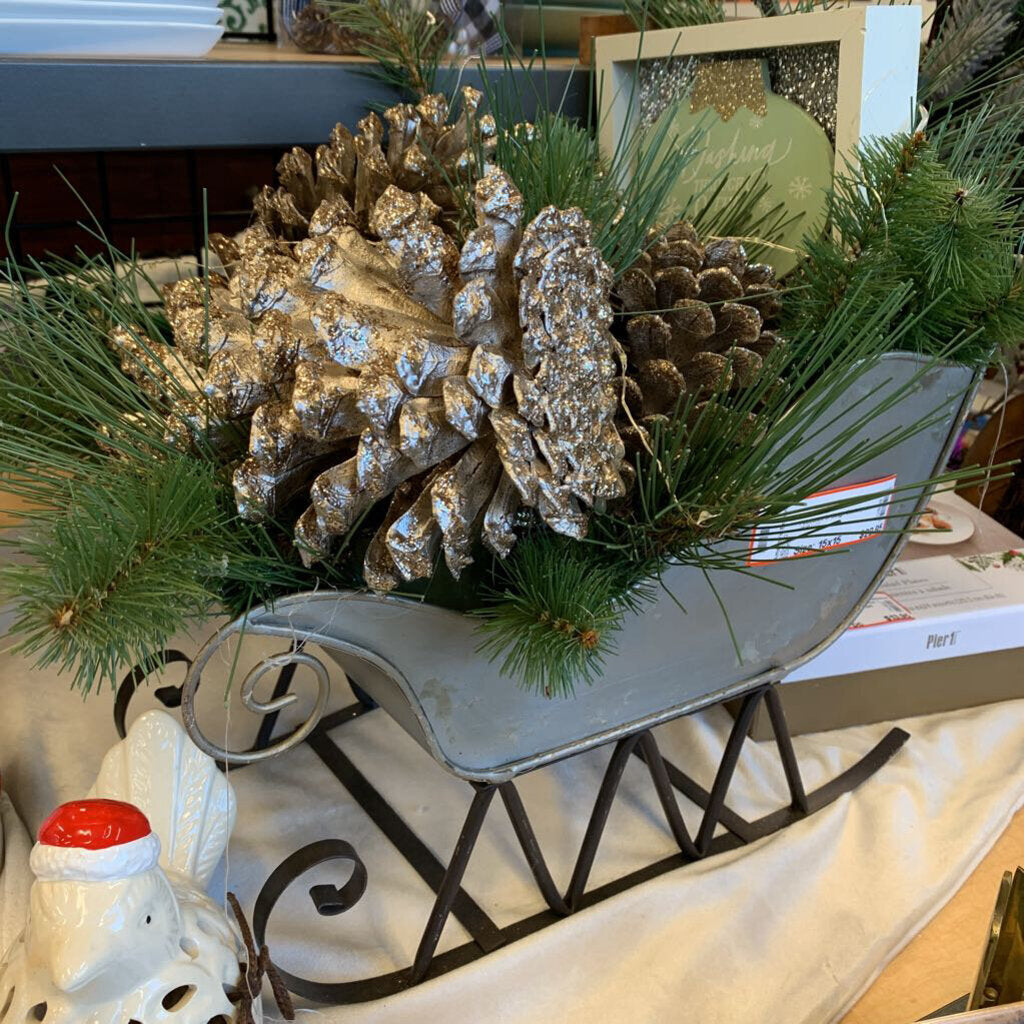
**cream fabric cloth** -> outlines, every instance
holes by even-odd
[[[0,792],[0,850],[5,852],[7,856],[0,856],[0,945],[0,951],[7,949],[21,933],[27,913],[27,899],[31,876],[27,866],[31,843],[29,837],[8,796]]]
[[[1024,801],[1024,701],[904,722],[913,739],[863,788],[799,824],[749,847],[669,873],[444,977],[382,1002],[342,1008],[309,1008],[308,1017],[329,1024],[481,1024],[593,1023],[612,1024],[821,1024],[838,1019],[885,964],[960,885]],[[213,879],[212,894],[235,890],[249,912],[267,874],[299,845],[332,836],[352,841],[369,869],[369,889],[358,906],[339,918],[317,918],[306,893],[312,883],[346,881],[347,868],[324,866],[294,884],[279,904],[267,935],[275,960],[288,970],[322,980],[348,980],[410,964],[432,895],[306,746],[268,763],[232,773],[240,811],[227,862]],[[5,787],[32,830],[58,802],[86,793],[106,749],[115,741],[109,692],[83,700],[54,678],[9,655],[0,655],[4,713],[0,718],[0,757]],[[333,736],[434,851],[447,861],[470,799],[469,787],[444,773],[380,711],[341,726]],[[606,748],[525,777],[519,786],[555,878],[564,887],[610,750]],[[674,851],[644,768],[635,758],[627,773],[591,878],[597,885]],[[464,884],[499,926],[542,908],[500,801],[494,802]],[[708,787],[730,723],[718,709],[659,729],[662,751]],[[773,745],[747,742],[728,802],[740,813],[756,817],[787,803],[785,783]],[[852,763],[886,731],[874,726],[798,738],[795,743],[809,790]],[[0,883],[0,936],[16,933],[24,916],[24,846],[9,838],[8,863]],[[204,680],[202,720],[215,722],[224,691],[225,657]],[[257,726],[233,707],[225,730],[237,748],[249,744]],[[249,639],[241,666],[281,644]],[[442,937],[442,950],[467,940],[453,920]],[[131,715],[154,704],[151,694],[139,694]],[[683,807],[691,831],[697,826],[696,809]],[[331,705],[349,702],[342,683]]]

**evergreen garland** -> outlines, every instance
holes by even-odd
[[[1012,128],[977,148],[978,131],[990,116],[985,108],[953,130],[948,123],[936,130],[934,141],[921,132],[871,142],[861,150],[858,173],[841,176],[828,208],[833,234],[805,239],[806,260],[791,282],[785,317],[788,331],[819,327],[845,308],[851,293],[881,301],[902,285],[910,285],[907,303],[896,313],[899,320],[913,319],[916,328],[904,336],[903,348],[930,354],[946,349],[953,338],[963,340],[959,357],[967,361],[985,361],[993,347],[1016,342],[1024,331],[1021,268],[1016,255],[1023,225],[1011,182],[1020,162],[1014,140],[1021,126],[1019,113]]]

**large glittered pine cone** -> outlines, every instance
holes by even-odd
[[[617,305],[623,315],[618,319],[629,362],[628,378],[623,384],[625,400],[636,419],[669,414],[690,394],[700,401],[718,391],[746,387],[758,379],[765,356],[781,341],[770,327],[781,311],[773,269],[765,264],[749,263],[741,242],[727,238],[702,244],[690,223],[681,220],[650,244],[639,260],[623,274],[617,285]]]
[[[579,210],[545,209],[523,230],[521,197],[505,173],[492,169],[475,187],[476,226],[460,249],[436,222],[440,210],[426,195],[388,186],[373,205],[368,225],[377,242],[361,234],[353,208],[326,197],[311,219],[311,237],[299,243],[243,244],[227,280],[213,278],[208,306],[203,281],[183,281],[169,289],[165,307],[180,355],[219,419],[238,422],[250,416],[249,456],[235,471],[236,500],[242,516],[256,520],[276,517],[306,492],[312,501],[296,526],[296,541],[308,562],[321,558],[383,497],[392,500],[366,554],[365,577],[379,591],[431,574],[440,550],[456,577],[469,562],[476,536],[501,557],[511,551],[519,506],[531,507],[551,529],[578,538],[586,534],[589,507],[622,495],[623,444],[614,424],[622,352],[610,332],[612,273],[593,244],[591,228]]]
[[[328,143],[318,147],[314,158],[299,147],[282,156],[277,168],[279,188],[265,186],[255,198],[253,223],[235,240],[213,233],[208,241],[229,274],[231,294],[226,301],[219,288],[225,280],[215,276],[213,306],[196,303],[194,284],[183,282],[166,294],[166,312],[173,326],[177,352],[147,338],[141,345],[131,329],[114,329],[111,339],[122,356],[122,367],[139,382],[155,402],[165,404],[169,386],[174,396],[168,414],[167,440],[177,444],[213,430],[215,445],[233,442],[236,435],[217,414],[212,417],[203,391],[209,381],[227,376],[250,382],[253,394],[234,397],[225,413],[231,419],[269,400],[278,379],[290,379],[295,363],[293,340],[281,334],[273,317],[260,324],[247,351],[223,344],[226,338],[249,329],[235,314],[247,305],[246,294],[258,294],[277,273],[287,279],[293,268],[283,244],[321,236],[332,230],[352,236],[366,234],[375,202],[390,185],[424,194],[441,209],[435,218],[446,233],[455,236],[458,204],[452,187],[474,181],[481,158],[486,161],[496,145],[494,118],[480,113],[482,93],[468,86],[462,88],[458,116],[449,124],[450,104],[442,94],[429,95],[416,104],[398,104],[384,111],[383,119],[372,113],[359,122],[355,136],[342,123],[335,126]]]
[[[340,197],[353,212],[358,226],[365,231],[376,201],[390,184],[411,192],[423,192],[441,208],[441,226],[453,229],[458,207],[453,188],[475,179],[481,155],[486,158],[494,148],[495,125],[493,117],[479,113],[482,94],[468,85],[462,88],[459,115],[449,124],[450,110],[448,100],[441,94],[429,95],[416,104],[404,103],[386,109],[382,118],[371,112],[359,122],[354,136],[344,124],[336,124],[328,143],[318,147],[314,158],[304,149],[296,147],[282,157],[277,166],[279,187],[264,186],[253,203],[256,220],[271,238],[299,240],[325,226],[325,222],[336,215],[333,203],[322,204]],[[226,265],[238,258],[237,245],[217,234],[209,240]],[[318,223],[310,224],[314,214],[318,214]]]

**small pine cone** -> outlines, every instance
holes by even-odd
[[[743,296],[743,286],[732,270],[726,267],[713,267],[701,271],[696,279],[699,291],[698,297],[702,302],[719,305],[739,299]]]
[[[703,263],[703,254],[698,246],[684,238],[673,241],[662,241],[651,248],[650,252],[653,273],[676,266],[682,266],[686,267],[695,273],[700,269]]]
[[[644,396],[640,386],[633,377],[621,376],[614,379],[612,383],[621,405],[630,411],[634,417],[639,418],[642,414]]]
[[[763,364],[761,357],[751,350],[735,345],[724,353],[731,365],[736,385],[741,388],[749,387],[756,383],[761,371]]]
[[[667,229],[663,236],[665,240],[671,242],[683,240],[687,241],[699,247],[700,245],[700,240],[698,235],[692,224],[685,220],[681,220],[676,222]]]
[[[685,371],[685,381],[689,390],[699,393],[710,393],[720,390],[728,390],[734,381],[730,360],[724,355],[706,351],[697,354],[687,365]]]
[[[614,299],[619,308],[634,315],[619,318],[617,325],[627,354],[629,371],[644,394],[643,409],[664,412],[674,407],[668,399],[670,377],[664,363],[674,366],[690,393],[705,394],[724,388],[745,388],[754,384],[769,353],[781,343],[768,325],[781,313],[773,269],[766,264],[748,264],[744,246],[736,239],[716,239],[703,246],[692,225],[681,220],[650,240],[646,250],[619,281]]]
[[[719,351],[738,345],[748,345],[757,341],[761,334],[763,322],[759,313],[752,307],[741,304],[728,302],[722,304],[715,312],[716,329],[712,340],[715,350]]]
[[[679,301],[686,299],[696,299],[700,294],[701,288],[697,278],[689,268],[681,266],[674,266],[657,272],[654,276],[657,306],[659,310],[669,310]]]
[[[667,356],[678,366],[683,367],[701,351],[706,348],[716,329],[716,319],[713,309],[705,303],[696,299],[684,299],[676,303],[672,311],[664,316],[671,333]]]
[[[627,313],[649,310],[656,308],[657,299],[654,281],[648,273],[635,265],[624,272],[617,285],[617,293],[622,311]]]
[[[645,315],[628,318],[626,329],[631,360],[635,366],[651,359],[662,359],[667,357],[672,335],[672,330],[666,320],[659,316],[651,315]]]
[[[745,250],[739,241],[727,238],[714,241],[707,244],[704,249],[704,265],[709,268],[726,268],[739,278],[743,276],[748,264]]]
[[[636,382],[643,397],[643,415],[667,414],[672,412],[687,389],[687,381],[673,363],[664,359],[644,361],[636,370]]]

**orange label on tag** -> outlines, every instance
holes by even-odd
[[[876,480],[833,488],[814,494],[788,509],[773,522],[753,528],[747,566],[781,561],[850,546],[879,536],[886,528],[897,476],[893,474]]]
[[[899,622],[913,621],[914,616],[907,608],[890,595],[882,591],[877,591],[867,603],[849,629],[864,629]]]

